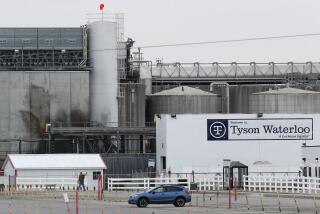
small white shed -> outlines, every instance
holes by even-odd
[[[4,171],[4,176],[14,177],[14,181],[11,179],[11,184],[13,183],[18,186],[29,185],[46,187],[48,186],[53,187],[73,187],[77,186],[77,183],[80,172],[86,173],[85,180],[85,185],[90,189],[98,188],[98,178],[107,168],[104,162],[99,154],[8,154],[2,168]]]

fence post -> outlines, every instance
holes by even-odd
[[[205,207],[205,192],[203,192],[203,207]]]
[[[245,193],[246,201],[247,208],[249,211],[250,207],[249,206],[248,193]]]
[[[235,196],[234,197],[236,202],[237,200],[237,179],[238,178],[234,177],[234,192]]]
[[[112,193],[113,189],[113,178],[108,178],[110,179],[109,182],[108,182],[110,186],[109,191],[111,191]]]
[[[230,181],[231,183],[230,179],[230,175],[228,178],[228,194],[229,198],[228,196],[229,207],[228,207],[230,210],[231,206],[231,185]]]
[[[219,189],[216,190],[217,198],[217,208],[219,208]]]
[[[9,214],[13,214],[12,209],[11,203],[9,203]]]
[[[314,198],[314,203],[315,213],[318,214],[318,210],[316,200],[315,194],[314,196],[313,200]]]
[[[76,203],[76,214],[79,214],[79,209],[78,205],[79,203],[79,199],[78,190],[76,190],[76,201],[75,199]]]
[[[263,198],[262,200],[263,194],[262,193],[258,194],[260,195],[260,200],[262,211],[266,210],[264,208],[263,202]]]
[[[293,194],[294,200],[295,206],[296,204],[297,212],[300,213],[300,208],[299,210],[298,204],[296,199],[295,194]]]
[[[278,200],[278,207],[280,213],[281,211],[280,197],[279,192],[277,192]]]

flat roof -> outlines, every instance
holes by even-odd
[[[99,154],[8,154],[2,168],[3,170],[5,166],[9,161],[15,169],[92,169],[105,169],[107,168],[104,162]]]

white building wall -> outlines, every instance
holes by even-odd
[[[162,119],[158,118],[156,120],[156,133],[157,137],[156,142],[156,152],[157,156],[156,161],[156,165],[157,173],[160,174],[163,170],[163,162],[162,157],[166,157],[167,156],[166,153],[167,153],[166,148],[166,140],[167,132],[166,119],[167,117],[160,118]]]
[[[79,170],[71,169],[62,169],[58,170],[42,169],[44,170],[36,169],[35,170],[29,169],[25,169],[23,170],[17,170],[17,177],[23,178],[27,177],[34,178],[74,178],[78,179],[80,172],[82,172],[86,173],[85,180],[85,184],[89,189],[98,188],[98,180],[94,180],[93,177],[93,172],[97,172],[100,171],[102,176],[103,174],[103,170],[101,169],[81,169],[83,170],[77,169]],[[16,184],[19,185],[19,183]]]
[[[14,176],[15,175],[15,171],[11,163],[11,162],[8,161],[4,169],[4,176]]]
[[[174,172],[180,172],[187,167],[196,171],[199,168],[214,168],[221,167],[223,159],[229,159],[242,162],[248,166],[252,165],[255,161],[269,161],[274,167],[296,167],[301,165],[301,147],[302,143],[307,143],[307,145],[316,145],[320,140],[320,133],[317,131],[320,127],[320,116],[315,114],[264,114],[262,118],[313,118],[313,140],[263,140],[219,141],[207,141],[207,119],[256,119],[258,114],[212,114],[190,115],[177,115],[174,119],[169,115],[161,115],[161,119],[157,120],[157,165],[160,161],[160,156],[166,155],[167,159],[167,170]],[[166,145],[164,149],[160,148],[162,144]]]

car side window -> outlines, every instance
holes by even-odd
[[[166,192],[178,192],[182,190],[182,189],[178,187],[169,186],[167,187],[166,188]]]
[[[164,192],[165,192],[165,191],[164,187],[160,187],[158,188],[157,188],[153,191],[157,193]]]

